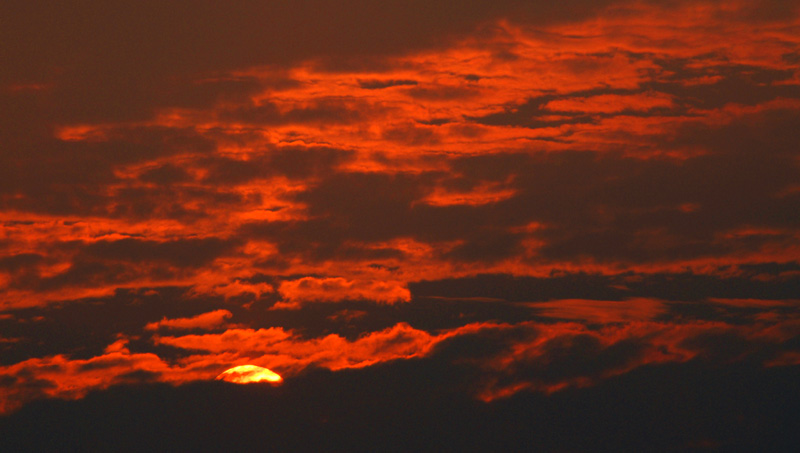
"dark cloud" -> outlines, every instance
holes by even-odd
[[[231,250],[239,241],[223,240],[218,238],[196,239],[186,239],[162,242],[133,239],[133,238],[114,241],[99,241],[86,246],[81,253],[87,257],[113,261],[136,262],[164,262],[182,267],[201,266]]]
[[[193,179],[187,171],[181,168],[171,164],[166,164],[147,171],[138,178],[142,181],[162,185],[170,185],[178,183],[188,182]]]
[[[45,272],[40,268],[32,268],[13,276],[9,288],[38,291],[56,290],[67,288],[84,288],[96,286],[116,285],[150,279],[157,281],[185,276],[207,265],[217,258],[234,253],[242,241],[210,237],[203,239],[188,238],[162,242],[135,238],[127,238],[113,241],[103,240],[87,244],[78,241],[66,242],[58,247],[68,256],[70,265],[66,269],[55,272]]]
[[[440,143],[441,138],[435,129],[410,123],[403,125],[389,128],[383,132],[382,137],[387,140],[411,146],[430,146]]]
[[[488,230],[476,232],[475,236],[466,238],[466,242],[456,247],[442,256],[448,259],[452,259],[456,261],[481,261],[486,263],[490,263],[507,258],[511,258],[519,253],[522,236],[517,234],[509,234]]]
[[[579,377],[596,377],[607,371],[623,368],[639,359],[645,352],[646,344],[632,340],[624,340],[617,342],[610,346],[603,345],[599,338],[593,335],[585,334],[565,335],[546,341],[542,347],[542,355],[533,359],[520,361],[512,366],[512,370],[503,370],[508,372],[508,379],[515,381],[523,381],[530,379],[550,383],[558,383]]]
[[[401,321],[430,332],[457,328],[469,322],[503,322],[514,324],[536,319],[545,324],[554,323],[552,319],[538,316],[534,306],[525,306],[517,302],[541,302],[565,299],[590,299],[612,301],[623,301],[639,297],[672,300],[660,320],[697,320],[748,325],[765,313],[775,313],[782,317],[791,316],[796,307],[779,302],[796,297],[797,276],[776,283],[763,278],[769,273],[776,276],[799,266],[776,265],[774,270],[760,268],[736,277],[699,276],[691,274],[659,274],[641,277],[634,274],[612,276],[573,274],[538,278],[503,275],[483,275],[479,277],[411,283],[412,303],[389,306],[366,301],[347,301],[336,304],[313,304],[298,310],[267,311],[279,299],[278,295],[244,295],[226,301],[218,296],[195,294],[188,288],[163,287],[134,290],[118,289],[113,296],[70,301],[41,308],[28,308],[6,312],[13,316],[0,319],[0,329],[6,338],[18,338],[16,342],[3,344],[2,365],[9,365],[28,358],[64,354],[85,359],[97,356],[120,335],[131,339],[128,348],[135,353],[152,352],[164,357],[182,357],[186,352],[150,344],[150,334],[143,326],[163,319],[189,318],[224,307],[233,314],[231,321],[254,329],[282,326],[313,338],[335,333],[355,341],[362,333],[383,330]],[[774,306],[745,305],[737,307],[708,302],[716,298],[777,300]],[[523,329],[498,334],[495,353],[512,341],[520,341],[528,335]],[[481,350],[480,343],[492,344],[487,335],[479,337],[459,337],[448,349],[464,342],[471,345],[468,349]],[[343,323],[330,318],[342,309],[357,310],[366,314]],[[247,283],[267,281],[277,288],[281,280],[264,276]]]
[[[4,335],[20,339],[3,350],[2,365],[17,363],[29,358],[43,357],[64,354],[76,359],[86,359],[102,355],[104,348],[118,340],[120,334],[125,338],[132,338],[128,348],[135,352],[155,352],[149,341],[149,335],[135,339],[148,331],[143,330],[146,324],[159,321],[164,317],[173,318],[189,317],[216,309],[223,301],[213,297],[187,297],[188,288],[168,287],[135,290],[119,289],[110,297],[78,300],[36,308],[26,308],[12,311],[14,318],[0,319]],[[241,307],[231,305],[239,317],[245,312]],[[175,352],[165,353],[162,346],[156,351],[170,358]]]
[[[200,219],[208,218],[216,206],[241,206],[253,201],[241,193],[196,185],[188,185],[184,187],[175,185],[154,187],[127,187],[117,190],[113,199],[108,201],[110,206],[106,206],[106,215],[112,218],[135,219],[143,220],[157,218],[177,219],[188,224]]]
[[[531,236],[545,241],[538,253],[546,259],[575,259],[583,255],[606,260],[649,261],[655,259],[673,260],[757,250],[766,245],[793,242],[792,232],[756,232],[724,237],[738,230],[793,227],[791,212],[800,209],[798,196],[780,193],[798,183],[794,160],[796,155],[795,116],[788,110],[758,114],[722,128],[696,125],[685,126],[674,138],[667,139],[670,147],[701,146],[711,153],[682,160],[665,158],[645,160],[616,154],[565,152],[543,155],[504,154],[451,160],[449,164],[458,172],[449,177],[434,172],[415,175],[392,175],[351,173],[331,175],[295,198],[306,204],[315,219],[307,225],[293,224],[278,228],[286,241],[293,235],[314,235],[315,241],[338,243],[345,238],[373,241],[408,235],[425,241],[464,239],[468,243],[452,256],[467,259],[470,249],[496,252],[499,258],[513,252],[520,235],[502,234],[502,229],[539,222],[546,227]],[[436,186],[467,191],[482,182],[513,178],[510,186],[518,191],[511,199],[477,206],[432,206],[418,202]],[[504,246],[480,246],[481,241],[502,241]],[[276,231],[275,225],[263,228]]]
[[[606,115],[593,115],[582,112],[567,111],[554,111],[544,108],[548,103],[556,100],[569,99],[573,97],[583,97],[612,94],[632,94],[636,91],[619,89],[602,88],[591,90],[584,90],[562,95],[556,94],[547,94],[531,98],[521,103],[514,103],[504,107],[502,111],[488,114],[480,117],[467,117],[468,120],[481,124],[493,126],[508,126],[534,128],[555,127],[571,124],[582,124],[594,122]]]
[[[199,163],[208,171],[203,182],[215,184],[233,185],[246,183],[253,180],[275,177],[285,177],[293,179],[303,179],[330,175],[336,172],[338,166],[352,160],[354,156],[353,151],[317,146],[304,148],[298,147],[283,147],[275,149],[270,149],[247,160],[238,160],[220,157],[211,157],[204,159]]]
[[[0,189],[2,208],[60,215],[107,215],[109,206],[117,201],[108,187],[121,182],[115,171],[126,165],[144,163],[151,159],[185,153],[197,153],[202,154],[214,149],[215,145],[192,130],[151,127],[134,127],[104,132],[103,139],[76,142],[62,141],[49,138],[27,143],[22,146],[11,146],[0,158]]]
[[[761,272],[745,272],[734,276],[711,275],[698,275],[691,272],[642,274],[630,272],[614,275],[606,275],[579,273],[557,274],[546,277],[518,277],[502,274],[488,274],[465,278],[421,281],[408,284],[414,298],[436,297],[459,298],[467,299],[477,297],[497,299],[510,302],[542,301],[569,299],[621,300],[637,297],[649,297],[673,301],[698,302],[713,298],[782,300],[795,298],[793,287],[800,281],[800,275],[796,274],[780,281],[765,278]],[[698,303],[693,306],[702,306],[706,304]],[[678,305],[673,310],[682,310]]]
[[[327,220],[333,227],[334,233],[338,228],[344,228],[351,237],[369,240],[388,239],[402,233],[409,223],[408,214],[414,201],[422,197],[427,175],[391,175],[371,173],[347,173],[333,175],[308,191],[299,195],[297,200],[309,204],[309,213]]]
[[[313,124],[345,124],[356,123],[379,112],[369,104],[361,102],[345,102],[334,99],[315,101],[311,106],[287,109],[282,109],[272,103],[264,103],[257,106],[242,107],[232,111],[226,112],[220,117],[225,120],[257,125]]]
[[[19,254],[7,256],[0,258],[0,269],[9,272],[18,272],[23,269],[35,266],[43,260],[45,256],[33,253],[22,253],[24,254]]]
[[[359,87],[372,90],[377,89],[381,89],[388,88],[396,86],[413,86],[418,84],[418,82],[414,80],[396,79],[389,79],[387,80],[359,80]]]
[[[329,0],[310,0],[290,5],[265,5],[261,2],[247,1],[231,5],[209,0],[200,5],[190,2],[173,2],[168,5],[153,1],[130,3],[64,5],[58,8],[42,8],[34,3],[14,1],[3,4],[3,13],[11,25],[5,29],[3,43],[8,63],[0,75],[0,83],[45,83],[55,85],[48,99],[53,119],[72,121],[99,121],[148,118],[156,107],[207,105],[217,99],[221,91],[247,93],[258,85],[247,79],[194,85],[192,80],[247,67],[292,63],[318,56],[351,56],[397,54],[438,44],[456,34],[470,31],[477,24],[500,17],[522,14],[528,19],[540,23],[578,19],[595,13],[602,5],[595,2],[574,1],[574,8],[557,8],[528,3],[472,1],[456,5],[449,2],[383,2],[379,8],[369,2],[359,2],[347,8]]]
[[[722,55],[700,55],[690,58],[661,58],[653,55],[628,52],[618,53],[634,61],[651,61],[660,67],[660,71],[652,73],[653,80],[644,82],[637,89],[625,88],[601,87],[555,94],[545,94],[530,98],[523,103],[515,102],[505,106],[503,111],[467,119],[486,125],[537,128],[596,123],[602,119],[617,116],[692,116],[697,114],[690,109],[707,109],[720,108],[732,103],[747,105],[757,105],[777,99],[786,98],[795,99],[800,98],[800,87],[792,81],[796,69],[779,69],[750,65],[732,64]],[[547,105],[553,102],[608,95],[630,96],[655,94],[671,96],[675,104],[671,106],[655,106],[642,111],[623,107],[613,112],[589,112],[578,110],[565,111]]]
[[[690,59],[654,60],[664,70],[664,75],[659,77],[657,81],[646,83],[643,88],[652,89],[675,96],[684,107],[703,108],[719,108],[731,103],[747,105],[756,105],[779,98],[800,98],[800,87],[791,82],[794,73],[794,69],[779,69],[754,66],[726,64],[722,56],[702,55]],[[704,83],[689,84],[694,80],[701,80],[707,78]]]

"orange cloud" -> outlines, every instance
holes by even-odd
[[[544,108],[555,111],[568,111],[590,113],[610,113],[626,111],[646,111],[658,108],[670,108],[674,106],[672,97],[662,93],[644,93],[636,95],[601,95],[589,97],[573,97],[568,99],[556,100],[547,103]]]
[[[430,194],[421,200],[421,202],[432,206],[450,206],[461,205],[476,206],[494,203],[511,198],[518,192],[513,189],[504,189],[492,184],[482,184],[468,192],[456,192],[448,191],[442,188],[437,188]]]
[[[544,325],[524,324],[518,327],[534,330],[534,337],[510,342],[506,349],[493,356],[474,362],[486,371],[486,378],[479,388],[477,397],[485,401],[508,397],[520,391],[539,391],[550,393],[571,387],[583,387],[593,385],[600,380],[623,374],[642,366],[666,363],[683,363],[698,357],[708,360],[740,361],[759,349],[773,350],[771,357],[763,362],[763,366],[788,366],[796,363],[797,355],[794,351],[780,351],[786,341],[797,334],[797,322],[790,319],[745,326],[732,325],[721,322],[696,321],[679,324],[632,319],[627,322],[609,324],[598,330],[574,322]],[[740,338],[752,346],[742,348],[738,356],[728,357],[726,352],[716,358],[720,345],[729,343],[731,336]]]
[[[324,337],[305,340],[299,338],[292,332],[280,328],[260,329],[232,329],[220,334],[190,335],[171,337],[164,336],[155,338],[156,344],[164,344],[184,349],[206,351],[213,354],[230,354],[236,361],[248,362],[278,371],[282,374],[292,374],[312,365],[336,370],[346,368],[358,368],[389,360],[425,356],[435,344],[452,334],[432,335],[401,322],[392,327],[381,331],[365,334],[354,341],[350,341],[338,335],[332,334]],[[186,359],[190,362],[202,356]]]
[[[800,304],[800,300],[795,299],[793,300],[779,300],[757,299],[744,299],[722,298],[710,298],[709,301],[718,304],[743,308],[759,308],[763,309],[767,308],[788,306]]]
[[[198,295],[211,294],[223,296],[227,300],[234,297],[245,295],[251,295],[255,297],[260,297],[266,294],[272,293],[274,289],[271,285],[264,283],[251,283],[243,282],[239,280],[228,283],[224,281],[219,284],[198,284],[193,288],[193,292]]]
[[[333,370],[364,367],[391,360],[422,357],[431,353],[435,345],[446,339],[459,334],[472,333],[492,326],[472,325],[435,335],[416,329],[403,322],[392,327],[363,335],[352,342],[338,335],[329,335],[321,338],[305,339],[281,328],[257,329],[231,329],[219,334],[171,336],[154,336],[154,342],[188,350],[205,352],[169,362],[151,353],[131,353],[126,346],[127,340],[121,339],[108,346],[103,355],[87,359],[71,359],[65,355],[30,359],[10,366],[0,367],[0,378],[12,384],[0,386],[0,414],[12,411],[31,400],[46,397],[69,399],[81,398],[92,390],[103,389],[115,384],[151,381],[179,384],[197,380],[213,379],[223,371],[234,366],[251,364],[275,370],[285,377],[289,377],[310,366],[324,367]],[[184,329],[188,324],[197,325],[200,317],[166,321],[167,325],[172,321]]]
[[[222,259],[204,264],[194,271],[160,265],[129,266],[124,276],[110,282],[81,270],[74,249],[57,251],[64,244],[111,242],[142,236],[161,243],[186,238],[232,238],[250,223],[303,225],[326,220],[312,215],[314,206],[300,199],[331,173],[425,174],[460,174],[452,168],[455,157],[506,153],[621,152],[641,159],[690,158],[713,154],[706,146],[669,147],[668,138],[689,124],[723,126],[747,115],[782,108],[795,112],[797,77],[790,49],[800,44],[789,25],[798,23],[795,15],[756,25],[741,20],[749,9],[740,3],[694,5],[680,2],[671,5],[625,4],[604,12],[601,20],[572,23],[554,22],[531,30],[521,18],[498,18],[478,36],[463,35],[424,50],[382,57],[379,63],[332,69],[313,57],[283,67],[256,65],[198,76],[194,86],[221,89],[216,82],[254,84],[247,92],[220,96],[196,105],[158,105],[151,117],[115,121],[63,121],[52,131],[60,146],[52,154],[80,152],[82,156],[109,155],[102,146],[133,146],[132,151],[92,173],[107,175],[78,198],[58,201],[53,215],[30,212],[52,197],[25,198],[70,191],[53,188],[11,190],[0,213],[5,224],[0,239],[8,242],[7,255],[35,253],[48,256],[35,270],[18,278],[0,271],[4,307],[34,306],[44,300],[65,300],[112,294],[115,289],[170,285],[193,286],[198,294],[263,296],[269,285],[243,287],[255,271],[284,275],[337,275],[349,282],[283,283],[284,308],[310,299],[336,301],[349,297],[368,298],[388,303],[408,300],[405,284],[416,279],[498,272],[531,275],[555,267],[591,272],[605,266],[592,258],[545,261],[530,247],[509,260],[464,265],[431,256],[404,264],[384,289],[378,286],[387,276],[361,273],[365,263],[340,256],[322,259],[278,253],[280,239],[252,240]],[[455,212],[458,207],[487,208],[529,198],[532,191],[504,178],[488,181],[466,174],[469,184],[441,185],[420,181],[414,207],[436,208],[432,212]],[[798,248],[781,244],[751,252],[689,258],[671,263],[649,262],[650,269],[697,267],[696,262],[791,261]],[[438,251],[445,241],[434,241],[417,231],[399,231],[395,236],[363,241],[365,248],[406,238]],[[521,223],[552,223],[536,216],[535,201],[517,205]],[[73,288],[56,288],[43,284],[20,287],[37,279],[75,283]],[[55,186],[79,189],[88,178],[78,175]],[[61,207],[82,205],[81,197],[92,200],[89,211],[60,212]],[[399,267],[396,260],[373,260],[386,268]],[[620,271],[631,264],[622,262],[600,272]],[[617,176],[609,174],[597,190],[612,185]],[[702,206],[692,200],[673,200],[680,206]],[[796,183],[776,191],[789,198]],[[492,171],[512,174],[513,163]],[[571,189],[554,183],[553,195]],[[797,232],[788,227],[782,232],[796,241]],[[700,82],[708,85],[701,92],[689,89]],[[647,172],[644,165],[621,173]],[[726,37],[722,40],[708,40],[708,33]],[[720,240],[751,240],[723,235]],[[703,215],[699,207],[684,214]],[[539,239],[527,237],[523,243],[532,245]],[[325,229],[317,224],[306,231]]]
[[[227,310],[221,309],[210,312],[201,314],[188,318],[167,319],[165,316],[161,321],[146,324],[145,329],[150,330],[166,329],[175,330],[204,329],[211,329],[219,326],[223,324],[225,320],[233,316],[231,312]]]
[[[383,330],[366,333],[352,341],[335,334],[317,338],[305,338],[291,331],[276,327],[265,329],[229,329],[221,333],[153,337],[154,343],[191,351],[192,355],[168,362],[154,354],[129,352],[125,337],[110,344],[102,355],[88,359],[72,359],[65,355],[30,359],[13,365],[0,367],[0,376],[6,384],[0,387],[0,413],[12,411],[30,400],[45,397],[72,399],[83,397],[87,392],[120,383],[155,381],[177,384],[198,380],[213,379],[226,369],[241,365],[253,365],[271,369],[288,378],[309,367],[321,367],[336,370],[365,367],[388,361],[436,356],[436,360],[449,360],[481,370],[484,379],[474,382],[477,397],[486,401],[506,397],[525,390],[551,392],[574,386],[592,385],[599,380],[626,373],[641,366],[672,362],[685,362],[699,356],[713,357],[718,344],[729,342],[732,335],[774,351],[764,359],[764,366],[784,366],[797,364],[797,353],[780,349],[787,340],[796,337],[798,321],[784,318],[769,319],[750,326],[701,321],[676,324],[646,320],[623,313],[624,322],[612,322],[598,329],[574,322],[547,324],[528,322],[517,324],[474,323],[432,334],[402,322]],[[489,335],[494,346],[476,351],[447,347],[462,336],[480,338]],[[586,304],[579,302],[566,302],[580,314],[593,311],[608,303]],[[744,349],[734,360],[741,360],[759,348]],[[197,317],[177,321],[194,323]]]
[[[622,301],[611,301],[576,299],[557,300],[546,302],[532,303],[526,304],[534,309],[537,314],[542,316],[601,324],[630,322],[651,320],[666,311],[663,302],[657,300],[641,298],[635,298]]]
[[[200,64],[180,77],[144,70],[148,84],[120,78],[119,86],[157,87],[157,96],[114,97],[115,86],[89,86],[66,65],[54,65],[52,82],[16,81],[4,91],[23,107],[4,117],[0,133],[9,151],[0,154],[0,311],[125,293],[125,289],[182,287],[188,296],[254,300],[281,295],[273,309],[301,309],[307,304],[365,300],[388,304],[410,303],[412,282],[496,274],[549,278],[565,273],[600,276],[657,274],[732,275],[747,266],[795,264],[800,253],[800,231],[787,213],[797,212],[798,48],[796,8],[766,20],[750,21],[754,6],[745,1],[687,2],[616,4],[596,18],[526,23],[532,16],[481,17],[482,33],[429,41],[439,45],[400,49],[354,64],[315,57],[312,51],[288,57],[283,67],[245,58],[241,67]],[[154,336],[157,343],[193,351],[171,363],[151,354],[131,353],[124,339],[110,344],[103,355],[82,361],[62,354],[0,367],[2,411],[40,395],[69,398],[141,376],[176,383],[213,377],[224,367],[253,363],[291,373],[312,365],[338,370],[433,354],[450,339],[487,330],[528,330],[534,339],[511,341],[508,349],[476,361],[489,375],[480,395],[489,400],[526,389],[549,391],[586,384],[648,364],[689,361],[714,349],[696,338],[727,334],[764,347],[768,366],[797,364],[795,352],[774,352],[796,334],[797,322],[784,319],[796,299],[709,297],[713,310],[762,310],[748,327],[712,322],[659,323],[672,304],[653,297],[623,300],[562,299],[527,304],[538,316],[550,318],[551,324],[473,325],[433,334],[403,323],[350,340],[336,334],[309,340],[288,329],[230,329],[221,334]],[[222,309],[188,318],[167,319],[145,325],[146,331],[223,328],[232,313]],[[791,283],[798,271],[788,266],[786,271],[756,275],[749,282]],[[558,375],[565,357],[582,361],[583,371]],[[344,309],[331,319],[361,322],[362,312]],[[490,297],[468,296],[452,300],[498,302]],[[334,192],[352,180],[352,191],[339,196]],[[85,93],[105,93],[95,106]],[[0,338],[5,347],[29,339]],[[14,315],[0,313],[0,321],[15,322]],[[104,55],[107,46],[81,55]]]
[[[285,281],[280,284],[278,291],[285,300],[275,305],[274,309],[288,309],[299,308],[302,304],[310,302],[338,302],[350,299],[359,299],[370,300],[390,304],[409,301],[411,297],[409,290],[402,284],[397,282],[348,280],[343,278],[327,278],[305,277],[297,280]]]
[[[18,408],[23,404],[31,400],[46,397],[69,399],[76,399],[85,396],[90,390],[106,388],[116,383],[135,382],[137,373],[158,380],[181,380],[178,376],[171,374],[169,365],[154,354],[131,354],[126,350],[121,350],[84,360],[72,360],[63,355],[31,359],[6,367],[0,367],[0,376],[13,383],[9,386],[0,387],[0,413],[7,413]],[[186,380],[191,380],[191,376],[185,375]]]
[[[793,366],[800,365],[800,352],[788,351],[781,354],[777,357],[765,363],[765,366],[769,367],[784,366]]]

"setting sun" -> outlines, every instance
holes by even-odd
[[[215,378],[218,380],[223,380],[228,382],[240,384],[262,382],[268,382],[272,384],[277,385],[283,382],[283,378],[276,373],[266,368],[253,365],[242,365],[226,370]]]

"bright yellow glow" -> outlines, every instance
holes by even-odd
[[[283,379],[280,375],[266,368],[253,365],[244,365],[234,367],[225,371],[219,375],[216,379],[239,384],[259,382],[268,382],[272,384],[278,384],[282,383]]]

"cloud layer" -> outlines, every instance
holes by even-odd
[[[800,363],[797,286],[800,275],[800,11],[793,3],[774,0],[531,2],[358,1],[343,8],[338,1],[310,0],[288,4],[144,1],[42,5],[28,1],[5,1],[0,12],[7,19],[0,42],[5,63],[0,73],[0,412],[11,413],[40,398],[78,399],[115,386],[206,381],[233,366],[251,364],[275,370],[288,380],[417,365],[465,372],[457,391],[486,404],[603,386],[611,380],[657,368],[713,366],[795,369]]]

